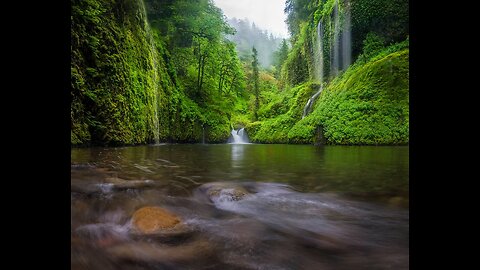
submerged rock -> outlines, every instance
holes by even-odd
[[[205,193],[211,201],[217,200],[224,201],[237,201],[243,199],[249,192],[244,188],[242,186],[236,185],[233,183],[209,183],[202,186],[201,188]]]
[[[152,180],[127,180],[119,178],[109,177],[111,178],[106,178],[102,181],[104,182],[96,183],[77,181],[71,181],[71,191],[84,194],[109,193],[113,191],[119,191],[131,189],[143,189],[153,187],[155,186],[155,182]]]
[[[167,229],[171,229],[181,222],[180,218],[174,214],[160,207],[152,206],[148,206],[139,209],[133,214],[132,221],[133,228],[138,232],[145,234],[157,233]]]
[[[116,190],[133,189],[138,188],[138,189],[142,188],[151,187],[154,185],[154,181],[150,180],[125,180],[117,177],[115,178],[106,178],[106,183],[103,184],[108,184],[112,185],[112,189]]]
[[[132,242],[119,245],[108,249],[107,252],[116,258],[121,260],[139,262],[175,263],[193,261],[191,262],[196,262],[199,260],[210,257],[214,254],[214,248],[205,240],[197,240],[188,243],[176,246],[164,245],[155,243],[141,242]]]

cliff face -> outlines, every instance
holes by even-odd
[[[75,145],[84,144],[136,144],[147,143],[166,137],[168,133],[168,118],[162,120],[159,115],[168,115],[167,95],[173,86],[167,73],[163,59],[159,54],[158,43],[155,43],[152,31],[147,22],[145,8],[142,0],[72,0],[71,43],[71,143]]]

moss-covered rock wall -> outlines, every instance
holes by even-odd
[[[71,51],[72,55],[71,64],[71,140],[72,144],[137,144],[153,142],[155,139],[166,138],[168,133],[167,121],[157,122],[159,110],[169,110],[166,96],[171,84],[162,59],[158,54],[147,20],[143,0],[72,0]]]

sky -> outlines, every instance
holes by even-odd
[[[233,18],[242,19],[248,18],[249,22],[254,22],[257,27],[267,30],[275,36],[285,38],[289,37],[288,31],[285,22],[286,16],[283,11],[285,4],[285,0],[213,0],[216,6],[222,9],[224,14],[229,19]]]

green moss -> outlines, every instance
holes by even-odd
[[[282,92],[266,106],[271,113],[269,117],[260,122],[257,122],[251,125],[247,125],[246,129],[252,142],[271,143],[288,143],[288,133],[290,129],[295,123],[301,119],[304,106],[309,98],[317,91],[318,91],[319,85],[312,82],[308,82]]]
[[[111,145],[148,143],[153,141],[157,132],[165,139],[168,129],[166,121],[157,122],[156,111],[167,109],[166,96],[167,88],[171,87],[163,60],[159,57],[157,47],[146,19],[143,1],[111,0],[72,0],[72,57],[71,61],[72,107],[71,113],[72,129],[71,144],[106,144]]]
[[[409,89],[408,62],[409,49],[404,49],[379,58],[374,58],[366,64],[353,66],[340,77],[333,81],[323,92],[316,103],[314,111],[304,119],[296,123],[288,134],[289,142],[298,143],[312,143],[316,134],[317,127],[321,126],[324,130],[324,135],[328,144],[407,144],[409,140]]]

